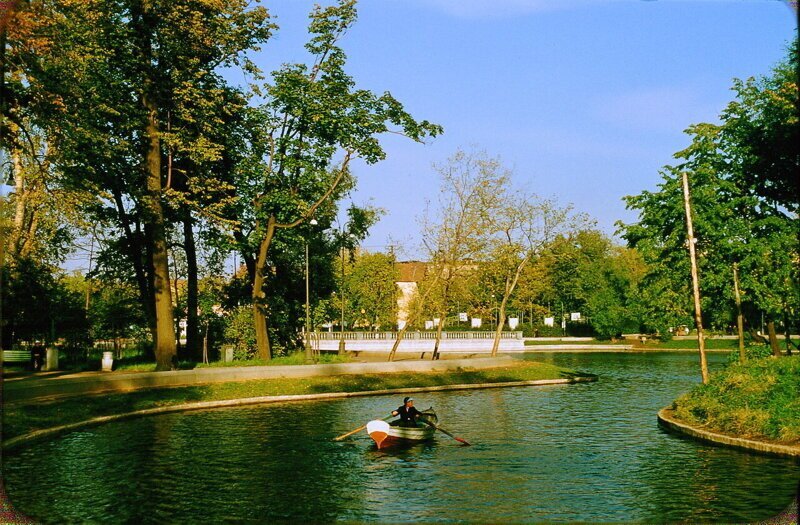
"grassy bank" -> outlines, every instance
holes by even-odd
[[[779,359],[769,358],[755,359],[742,364],[733,364],[724,370],[711,375],[708,385],[698,385],[695,389],[676,400],[673,404],[677,418],[690,424],[703,426],[710,429],[742,437],[767,440],[788,444],[800,444],[800,357],[784,357]]]
[[[297,352],[287,356],[275,357],[269,360],[252,359],[231,361],[227,362],[219,361],[210,362],[209,364],[189,362],[180,362],[177,368],[182,369],[231,367],[252,366],[269,366],[302,365],[306,363],[305,352]],[[113,370],[132,372],[154,372],[157,364],[142,357],[138,356],[133,358],[125,358],[116,362]],[[347,355],[341,355],[330,353],[324,353],[317,356],[315,362],[320,364],[343,363],[350,362],[351,358]]]
[[[139,391],[122,394],[107,394],[45,402],[34,402],[4,407],[3,415],[3,440],[33,431],[87,420],[96,417],[125,413],[146,409],[194,402],[222,400],[264,396],[367,391],[400,388],[481,383],[494,383],[576,377],[576,373],[547,364],[526,361],[511,366],[473,371],[465,370],[442,372],[375,374],[330,376],[295,379],[286,378],[213,384],[198,386]]]

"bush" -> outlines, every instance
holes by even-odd
[[[800,442],[800,357],[784,357],[775,359],[763,359],[755,358],[742,364],[735,363],[712,375],[708,384],[695,387],[692,391],[676,400],[673,405],[677,417],[689,423],[704,425],[712,429],[743,437],[762,438],[795,444]]]
[[[227,318],[224,333],[225,343],[234,345],[234,359],[238,360],[251,359],[255,356],[257,347],[253,316],[252,307],[248,306],[240,306],[235,308]]]
[[[771,350],[767,345],[754,345],[752,346],[745,346],[745,356],[747,361],[758,359],[768,358],[772,355]],[[730,352],[728,356],[728,364],[739,363],[739,350],[737,349]]]

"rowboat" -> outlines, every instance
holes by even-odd
[[[399,427],[400,419],[388,423],[382,420],[374,420],[367,423],[366,430],[369,435],[375,442],[378,449],[400,444],[411,444],[429,440],[433,438],[436,431],[436,427],[430,426],[423,422],[418,422],[416,427]],[[437,424],[438,418],[433,409],[430,408],[422,412],[426,419],[435,425]]]

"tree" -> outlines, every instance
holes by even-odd
[[[680,178],[686,174],[691,184],[692,211],[703,294],[703,317],[712,327],[721,328],[734,325],[734,290],[733,267],[738,264],[744,320],[754,327],[761,312],[767,317],[773,353],[779,354],[775,333],[775,323],[781,321],[787,328],[800,300],[798,292],[797,241],[800,230],[793,204],[785,194],[800,164],[795,142],[783,152],[771,148],[797,132],[797,114],[788,110],[797,105],[796,70],[782,63],[770,78],[734,83],[737,96],[722,113],[721,124],[696,124],[686,131],[691,137],[690,146],[674,155],[679,162],[662,170],[663,181],[658,192],[645,192],[625,199],[629,208],[640,211],[639,223],[622,225],[623,237],[641,252],[649,268],[642,282],[644,309],[652,314],[649,322],[665,332],[668,327],[688,321],[688,257]],[[796,42],[789,56],[796,56]],[[773,136],[774,141],[767,145],[767,136]]]
[[[494,342],[492,348],[492,356],[497,354],[503,327],[506,319],[506,309],[524,270],[532,259],[539,254],[544,247],[557,236],[573,229],[587,220],[584,216],[572,216],[571,208],[560,208],[554,200],[545,199],[510,190],[500,194],[493,194],[483,204],[489,224],[489,247],[485,263],[499,282],[495,292],[499,300]]]
[[[565,311],[578,312],[587,319],[597,336],[610,338],[632,327],[638,331],[637,302],[637,286],[644,270],[643,263],[635,250],[628,248],[616,247],[608,237],[596,230],[581,230],[565,236],[560,236],[544,249],[540,258],[552,291],[550,299],[564,305]]]
[[[133,267],[141,297],[153,334],[158,370],[170,369],[176,351],[166,239],[171,209],[181,212],[191,231],[190,198],[176,202],[178,193],[194,198],[200,186],[210,187],[209,178],[193,177],[190,184],[186,174],[218,157],[220,148],[213,140],[226,116],[220,109],[230,93],[218,72],[218,68],[240,64],[255,72],[245,55],[268,37],[272,27],[265,9],[251,8],[242,0],[225,0],[213,3],[167,2],[152,0],[95,0],[88,2],[67,2],[48,6],[52,15],[40,29],[39,35],[56,35],[47,53],[29,67],[30,86],[41,102],[32,110],[58,156],[60,172],[70,184],[98,196],[86,210],[118,231],[123,249]],[[171,193],[173,168],[182,169],[185,189]],[[195,261],[187,234],[188,259]]]
[[[427,298],[431,305],[421,305],[433,313],[434,318],[438,318],[437,330],[432,359],[437,359],[442,332],[449,309],[454,289],[462,279],[474,271],[473,261],[480,258],[486,246],[488,219],[493,211],[481,207],[492,200],[491,195],[501,191],[508,182],[506,173],[501,167],[498,159],[490,158],[484,153],[469,153],[459,150],[445,164],[434,166],[441,180],[436,216],[432,218],[430,208],[422,219],[422,240],[430,262],[428,275],[436,275],[435,281],[426,281],[432,288]]]
[[[378,96],[367,90],[352,89],[354,82],[344,71],[346,56],[337,43],[356,20],[355,1],[343,0],[335,6],[315,8],[310,17],[309,33],[313,36],[305,46],[315,60],[310,68],[304,64],[288,64],[272,74],[272,82],[264,87],[266,102],[250,114],[251,135],[248,156],[240,167],[237,187],[238,209],[237,242],[251,273],[253,311],[259,358],[269,359],[271,354],[268,327],[268,320],[271,309],[265,290],[268,275],[276,266],[270,252],[278,232],[284,233],[308,223],[315,214],[331,216],[331,205],[354,186],[354,181],[350,169],[352,161],[358,158],[372,165],[385,156],[377,137],[386,132],[400,133],[416,141],[440,133],[442,128],[426,121],[416,122],[388,92]]]
[[[397,295],[396,285],[397,279],[397,273],[393,254],[362,252],[356,256],[347,273],[348,307],[346,311],[352,312],[357,323],[375,330],[394,325],[394,320]]]

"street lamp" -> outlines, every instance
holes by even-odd
[[[345,241],[344,228],[340,224],[340,235],[339,237],[341,245],[341,287],[340,292],[341,308],[340,337],[338,351],[339,356],[345,353],[346,346],[344,332],[345,326],[344,328],[345,318],[344,316],[345,306]],[[349,238],[354,239],[358,238],[354,234],[350,233]]]
[[[305,300],[305,312],[306,316],[305,325],[305,357],[306,363],[311,363],[313,360],[310,338],[310,297],[309,274],[309,242],[306,237],[305,248]],[[310,226],[315,226],[319,223],[313,217],[309,222]]]
[[[496,330],[499,323],[499,312],[497,308],[497,301],[493,292],[491,296],[493,303],[493,319],[495,323],[495,330]]]

